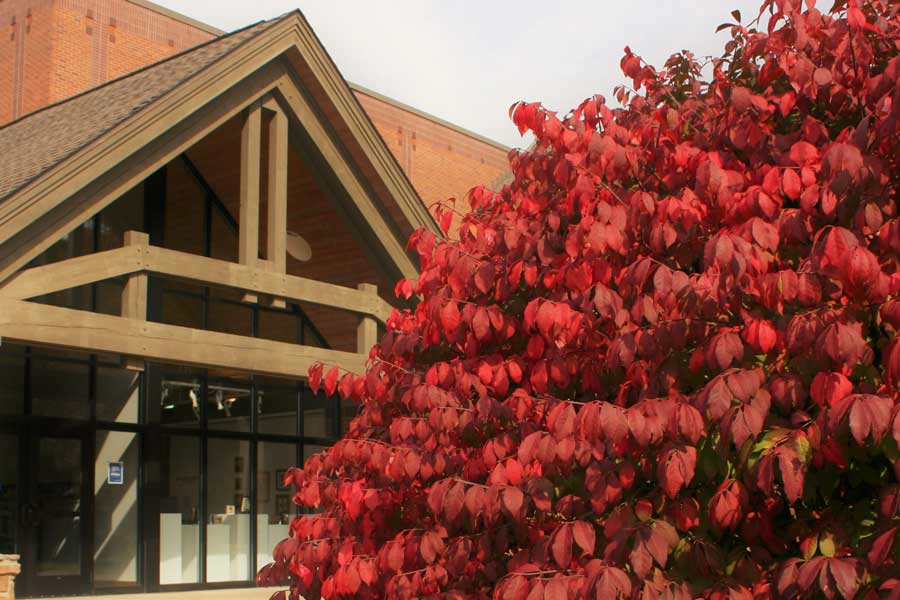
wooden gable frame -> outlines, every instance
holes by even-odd
[[[387,279],[414,276],[417,267],[404,248],[404,236],[414,228],[437,226],[300,13],[296,11],[211,65],[10,196],[0,206],[0,337],[22,342],[120,354],[124,357],[212,366],[291,377],[305,377],[309,366],[319,360],[361,372],[377,330],[376,321],[386,321],[391,309],[371,285],[352,289],[285,274],[283,235],[269,235],[266,261],[247,250],[258,242],[259,176],[259,111],[272,110],[269,157],[270,231],[284,229],[286,148],[289,142],[310,162],[363,246],[371,251]],[[237,264],[150,246],[143,234],[130,233],[124,247],[22,271],[28,262],[228,120],[244,113],[240,241],[241,257]],[[307,302],[353,312],[359,316],[358,353],[341,352],[155,323],[146,322],[146,275],[150,273],[245,291],[246,302],[265,295],[279,305],[287,301]],[[26,302],[29,298],[118,276],[129,276],[123,296],[123,314],[118,317]]]

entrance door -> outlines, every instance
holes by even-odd
[[[87,437],[81,434],[47,434],[34,432],[26,446],[29,468],[21,499],[20,516],[20,533],[25,591],[30,596],[81,594],[88,591],[88,569],[90,565],[84,542],[89,529],[85,518],[88,513],[86,504],[89,467]]]

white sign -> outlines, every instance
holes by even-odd
[[[122,485],[124,482],[124,464],[121,462],[110,462],[108,465],[108,484],[115,485]]]

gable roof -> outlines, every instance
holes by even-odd
[[[5,157],[0,163],[0,202],[151,103],[264,31],[280,19],[258,23],[215,39],[72,97],[29,114],[0,127],[0,156]]]
[[[417,270],[412,255],[405,250],[407,236],[419,226],[438,231],[435,221],[302,14],[295,10],[281,17],[245,28],[33,113],[0,128],[0,230],[0,281],[4,280],[64,234],[87,219],[205,135],[267,93],[276,95],[287,105],[290,118],[299,125],[296,138],[315,165],[323,166],[324,181],[356,232],[369,243],[381,266],[392,277],[413,277]]]

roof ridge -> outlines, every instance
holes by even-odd
[[[0,124],[0,131],[31,117],[79,98],[111,85],[136,76],[149,70],[199,50],[219,41],[229,38],[264,23],[273,23],[282,19],[285,14],[274,19],[258,21],[228,33],[217,36],[152,63],[143,66],[136,70],[125,73],[120,76],[84,90],[78,93],[53,103],[41,107],[6,123]]]

